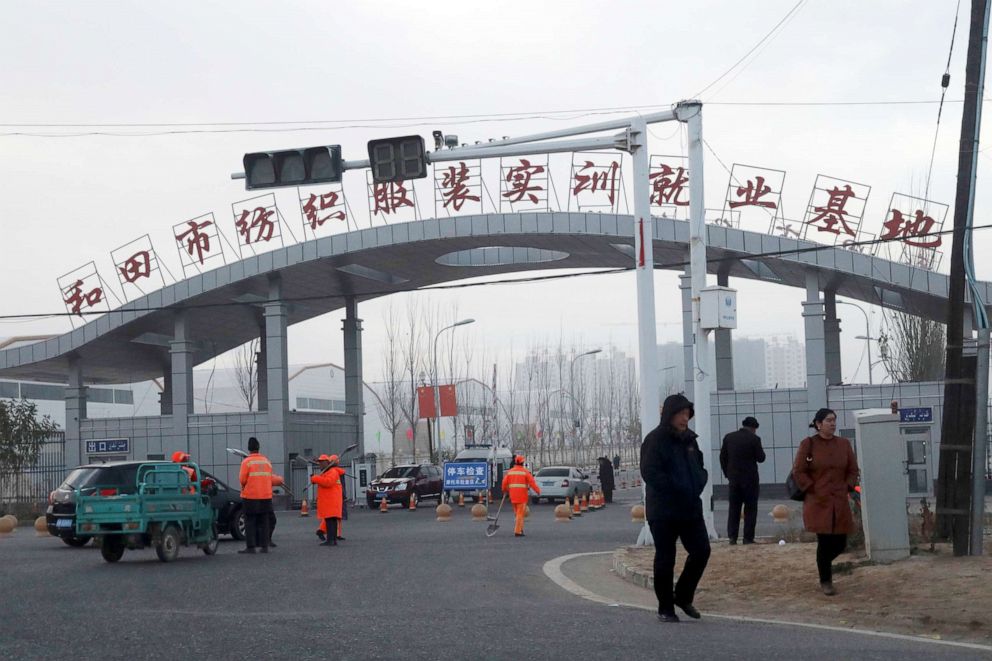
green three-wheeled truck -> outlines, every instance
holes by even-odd
[[[161,562],[168,562],[177,559],[180,545],[195,545],[208,555],[216,554],[218,543],[214,510],[207,495],[203,494],[199,484],[191,481],[183,465],[151,463],[139,467],[136,476],[137,488],[134,494],[120,494],[116,488],[96,486],[88,496],[76,491],[76,531],[78,535],[93,536],[99,541],[103,558],[111,564],[120,560],[126,549],[137,549],[153,546]],[[192,463],[184,465],[192,467],[199,476],[199,467]]]

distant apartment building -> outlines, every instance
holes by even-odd
[[[805,351],[802,343],[792,335],[766,337],[765,344],[765,380],[768,388],[800,388],[805,386],[806,376]]]

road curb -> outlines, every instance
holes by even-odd
[[[621,548],[614,551],[612,555],[612,562],[613,570],[616,575],[633,584],[646,589],[654,591],[654,582],[653,573],[630,566],[627,562],[628,552],[628,548]]]

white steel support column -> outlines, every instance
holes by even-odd
[[[173,450],[183,449],[189,452],[188,417],[194,413],[193,382],[193,362],[194,344],[190,341],[187,315],[185,311],[181,310],[176,313],[174,324],[174,337],[170,344],[172,397]]]
[[[65,391],[65,468],[71,468],[83,463],[82,456],[81,423],[87,418],[86,405],[87,401],[86,388],[83,383],[83,372],[81,359],[74,355],[70,355],[69,362],[68,386]]]
[[[648,136],[647,125],[642,117],[631,121],[634,205],[635,261],[638,320],[639,383],[641,399],[640,420],[642,438],[659,424],[660,417],[660,406],[658,389],[656,319],[655,314],[653,244],[653,225],[650,209]],[[646,520],[637,540],[639,545],[654,544]]]
[[[716,468],[713,464],[712,446],[711,393],[715,385],[715,370],[710,364],[709,339],[708,332],[702,329],[700,315],[700,291],[707,286],[707,229],[705,225],[705,212],[702,125],[702,104],[697,101],[686,101],[678,104],[678,118],[687,123],[690,197],[690,254],[692,307],[694,338],[694,380],[695,430],[698,435],[698,443],[708,470],[712,476],[716,474]],[[707,483],[701,496],[706,527],[711,540],[718,538],[713,521],[712,498],[712,477]]]
[[[807,400],[810,412],[827,406],[827,380],[825,360],[824,306],[820,296],[818,273],[809,269],[806,273],[806,300],[802,303],[805,331],[805,345]]]
[[[684,273],[679,276],[682,306],[683,356],[684,395],[692,401],[694,397],[694,389],[693,367],[694,363],[693,348],[693,340],[694,334],[693,319],[691,275],[691,269],[687,268]]]
[[[343,322],[344,360],[345,382],[345,412],[356,416],[358,451],[359,455],[364,455],[363,416],[364,412],[363,399],[362,344],[362,320],[357,317],[357,299],[353,296],[348,296],[346,300],[346,317]]]
[[[733,331],[729,329],[718,329],[714,331],[715,339],[716,381],[716,390],[721,391],[734,391],[733,346]],[[717,285],[722,286],[729,286],[729,277],[725,272],[717,275]]]
[[[289,405],[288,382],[288,367],[287,306],[282,297],[282,289],[281,278],[277,275],[270,275],[268,301],[264,305],[265,335],[265,353],[267,392],[267,412],[268,432],[262,446],[262,453],[268,456],[274,467],[284,465],[286,455],[285,440],[288,430],[288,413]],[[282,472],[276,467],[277,474]]]

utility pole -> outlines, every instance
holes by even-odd
[[[964,100],[959,147],[959,156],[948,299],[947,336],[944,396],[937,489],[937,531],[942,538],[951,537],[955,557],[968,553],[971,500],[972,457],[975,447],[976,390],[975,386],[976,360],[974,356],[964,357],[965,237],[972,220],[981,105],[984,81],[985,43],[988,25],[989,0],[973,0],[972,4],[964,90]]]

